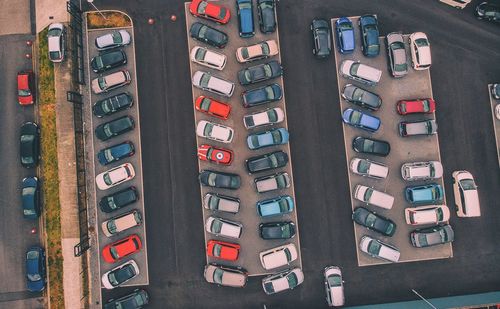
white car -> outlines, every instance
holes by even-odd
[[[237,239],[241,237],[243,227],[241,223],[224,219],[217,217],[211,216],[207,218],[205,225],[206,231],[217,236],[219,236]]]
[[[326,298],[328,305],[332,307],[343,306],[345,302],[344,289],[342,275],[340,268],[336,266],[329,266],[324,269],[324,281],[326,293]]]
[[[456,171],[452,173],[453,183],[454,197],[457,210],[457,216],[462,217],[476,217],[481,216],[479,199],[477,187],[474,179],[471,173],[467,171]]]
[[[379,82],[382,75],[382,71],[367,65],[363,64],[358,61],[348,60],[344,60],[340,65],[340,75],[341,75],[349,79],[351,79],[370,86],[375,86]]]
[[[495,115],[497,120],[500,120],[500,103],[496,105],[495,110]]]
[[[373,257],[385,260],[391,262],[398,262],[400,257],[400,251],[395,247],[391,245],[382,242],[377,239],[372,238],[366,235],[361,238],[359,245],[360,250],[365,253]]]
[[[125,30],[120,30],[116,31],[113,31],[109,33],[99,36],[95,40],[95,44],[96,48],[100,51],[124,46],[129,45],[131,41],[131,37],[129,33]]]
[[[48,32],[48,46],[49,58],[51,62],[58,63],[64,61],[65,51],[65,29],[63,24],[59,23],[53,23],[49,25]]]
[[[140,273],[139,268],[137,264],[134,260],[130,260],[120,265],[105,273],[102,277],[102,282],[103,286],[107,289],[113,289],[134,278]]]
[[[300,268],[295,268],[293,269],[289,269],[269,276],[262,279],[262,285],[264,292],[268,295],[274,294],[280,292],[291,289],[293,289],[304,282],[304,274]]]
[[[232,128],[222,125],[203,120],[198,122],[196,132],[198,136],[217,141],[224,143],[230,143],[234,136],[234,131]]]
[[[409,37],[409,42],[411,53],[412,65],[415,70],[424,70],[429,69],[432,63],[431,55],[430,44],[427,37],[425,33],[421,32],[414,32]]]
[[[249,129],[255,128],[260,126],[269,125],[273,125],[282,122],[284,119],[284,113],[281,108],[277,107],[278,108],[271,108],[261,111],[260,111],[244,116],[243,121],[246,128]]]
[[[387,177],[389,171],[388,167],[384,164],[379,162],[372,161],[367,159],[353,158],[350,163],[350,170],[354,173],[359,175],[377,179],[383,179]]]
[[[264,251],[259,254],[261,264],[264,269],[268,270],[288,265],[297,259],[298,257],[297,249],[293,243],[288,244],[269,249]]]
[[[129,71],[125,70],[121,70],[107,75],[96,78],[92,81],[91,85],[92,89],[95,94],[99,94],[110,91],[117,88],[130,84],[131,80]]]
[[[207,72],[200,71],[196,71],[192,78],[192,85],[203,90],[211,92],[222,96],[231,97],[233,93],[235,88],[235,84],[220,77],[214,76]]]
[[[374,205],[386,209],[391,209],[394,203],[394,197],[388,194],[363,185],[356,185],[354,192],[354,198],[367,204]]]
[[[443,175],[443,169],[442,164],[438,161],[428,161],[424,162],[420,162],[404,163],[401,168],[401,174],[403,179],[407,181],[427,180],[434,179],[440,179]]]
[[[135,176],[135,172],[134,168],[131,163],[125,163],[100,174],[96,175],[96,181],[97,187],[101,190],[105,190],[115,186],[121,184],[134,178]]]
[[[247,275],[240,267],[236,268],[214,264],[206,264],[204,272],[204,276],[207,282],[217,284],[221,286],[236,287],[242,288],[246,285],[247,279]]]
[[[241,63],[255,61],[253,60],[258,60],[270,57],[277,55],[279,51],[278,46],[275,40],[264,41],[250,46],[239,47],[236,51],[236,55],[237,61]]]
[[[210,68],[219,70],[223,70],[225,66],[227,61],[227,57],[225,55],[212,51],[204,47],[196,46],[191,50],[190,57],[191,61]]]
[[[405,208],[405,219],[407,224],[412,225],[416,225],[433,224],[435,225],[449,221],[450,215],[450,211],[446,205],[428,205],[430,206],[413,207],[409,208]]]
[[[139,226],[142,222],[142,216],[138,210],[132,210],[132,211],[118,215],[118,216],[111,218],[105,221],[101,225],[102,231],[107,237],[111,237],[119,233],[134,227]]]

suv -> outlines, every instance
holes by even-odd
[[[293,269],[288,269],[278,273],[269,276],[262,279],[262,285],[264,292],[268,295],[274,294],[280,292],[293,289],[299,285],[304,282],[304,274],[300,268],[295,268]]]
[[[432,135],[437,133],[437,122],[433,119],[429,120],[425,120],[408,122],[404,121],[399,123],[399,134],[403,137],[421,135]]]
[[[236,51],[236,55],[237,61],[241,63],[253,61],[262,59],[277,55],[279,51],[278,46],[275,40],[264,41],[250,46],[239,47]]]
[[[196,22],[191,25],[190,32],[190,36],[195,39],[201,42],[208,44],[217,48],[224,48],[228,41],[228,37],[226,33],[223,32],[204,24],[199,22]]]
[[[142,222],[142,217],[139,211],[135,209],[131,211],[117,216],[103,222],[101,226],[104,234],[109,237],[113,236],[119,233],[134,227],[139,226]]]
[[[365,253],[373,257],[385,260],[391,262],[398,262],[400,257],[400,251],[395,247],[391,245],[384,243],[377,239],[372,238],[366,235],[361,238],[359,245],[360,250]]]
[[[405,197],[408,202],[412,204],[435,204],[443,200],[444,194],[443,190],[440,184],[432,183],[431,184],[415,186],[410,186],[405,188]]]
[[[368,204],[380,207],[384,209],[391,209],[394,203],[394,197],[388,194],[363,185],[357,185],[354,190],[354,198],[367,204]]]
[[[134,260],[130,260],[120,265],[105,273],[102,277],[102,283],[105,289],[113,289],[130,280],[138,276],[140,272],[137,264]]]
[[[424,206],[409,208],[405,208],[405,219],[407,224],[412,225],[437,224],[443,223],[448,221],[450,217],[450,211],[446,205],[430,205],[428,206]]]
[[[215,93],[216,94],[227,97],[231,97],[234,91],[235,85],[231,82],[216,76],[214,76],[207,72],[200,71],[196,71],[192,78],[193,87],[194,86],[203,90]]]
[[[310,27],[312,32],[313,40],[313,46],[314,46],[312,51],[314,55],[318,58],[324,58],[330,55],[331,51],[331,37],[330,28],[328,22],[324,20],[320,19],[314,19],[312,22]]]
[[[238,80],[241,85],[247,85],[264,81],[278,77],[282,75],[282,68],[280,62],[273,60],[266,63],[261,64],[242,69],[238,73]]]
[[[215,52],[208,49],[204,47],[196,46],[191,50],[190,57],[191,61],[210,68],[218,70],[223,70],[226,64],[227,60],[226,55]]]
[[[206,193],[203,199],[203,207],[210,210],[215,211],[219,211],[228,212],[234,214],[238,213],[240,206],[240,200],[237,198],[224,195],[215,193]]]
[[[287,164],[288,160],[288,156],[285,152],[281,151],[274,151],[276,152],[269,153],[262,155],[250,158],[246,160],[246,165],[247,169],[250,174],[258,172],[261,172],[283,167]]]
[[[350,60],[344,60],[340,65],[340,75],[341,75],[349,79],[351,79],[370,86],[375,86],[380,80],[382,73],[382,71],[367,65],[363,64],[358,61]]]
[[[243,105],[246,108],[255,106],[280,100],[282,97],[282,87],[278,84],[274,83],[269,85],[249,90],[247,90],[242,93]]]
[[[350,170],[354,173],[358,175],[365,176],[372,178],[379,179],[383,179],[387,177],[389,171],[388,167],[384,164],[379,162],[372,161],[367,159],[353,158],[350,162]]]
[[[95,116],[100,118],[106,116],[111,115],[118,112],[132,107],[133,101],[131,94],[125,92],[97,101],[93,106],[93,113]]]
[[[213,263],[205,266],[204,273],[204,277],[207,282],[217,284],[222,286],[235,287],[239,287],[241,288],[245,286],[247,281],[247,274],[240,268],[234,268],[227,266],[221,266]]]
[[[403,179],[407,181],[425,180],[442,178],[443,174],[443,169],[442,164],[438,161],[429,161],[425,162],[420,162],[406,163],[402,165],[401,170],[401,174]]]
[[[256,187],[258,193],[262,193],[270,191],[282,189],[290,187],[290,178],[287,172],[277,173],[277,174],[260,177],[254,180]]]
[[[367,57],[374,57],[378,55],[380,51],[379,36],[378,23],[376,15],[364,15],[359,18],[358,23],[360,29],[362,44],[362,50],[363,54]]]
[[[131,293],[123,296],[117,299],[111,299],[104,305],[103,309],[116,309],[118,308],[137,309],[141,308],[149,303],[149,295],[145,290],[141,289],[136,289]]]
[[[139,198],[138,193],[135,187],[132,186],[125,189],[111,194],[103,197],[99,202],[99,206],[101,210],[106,213],[110,213],[120,209],[126,206],[136,202]]]
[[[51,62],[58,63],[64,61],[65,51],[65,29],[63,24],[59,23],[51,23],[48,28],[48,44],[49,58]]]
[[[351,84],[348,84],[344,86],[341,94],[342,98],[343,98],[349,102],[357,105],[361,107],[369,109],[373,111],[377,111],[382,104],[382,99],[376,94],[358,87]]]
[[[216,236],[220,237],[224,237],[238,239],[240,238],[243,230],[243,227],[241,223],[213,216],[209,216],[206,220],[205,224],[205,228],[207,232]]]
[[[123,143],[119,144],[100,150],[97,155],[98,160],[101,165],[106,165],[134,155],[135,153],[135,148],[132,142],[128,141]]]
[[[96,137],[101,141],[105,141],[112,138],[130,131],[134,129],[135,125],[134,120],[131,116],[124,116],[102,124],[96,127],[95,132]]]
[[[239,36],[243,38],[249,38],[255,35],[254,27],[253,14],[253,9],[252,0],[236,0],[237,15],[238,15]]]
[[[125,70],[121,70],[92,80],[91,87],[95,94],[99,94],[110,91],[123,86],[130,84],[131,80],[129,71]]]
[[[121,50],[116,50],[114,51],[110,51],[102,53],[95,57],[91,59],[90,65],[94,73],[101,73],[108,70],[127,64],[127,58],[125,53]]]
[[[95,44],[96,48],[100,51],[124,46],[129,45],[131,41],[131,37],[129,33],[125,30],[117,30],[98,37],[95,40]]]
[[[30,105],[34,104],[35,100],[36,90],[34,80],[34,76],[33,71],[22,71],[18,73],[17,78],[18,99],[18,103],[23,106],[26,105]]]
[[[290,243],[263,251],[259,255],[261,264],[264,269],[268,270],[288,265],[297,259],[298,257],[297,249],[293,243]]]
[[[244,126],[245,124],[246,129],[252,129],[260,126],[269,125],[273,125],[282,122],[284,119],[284,113],[282,109],[278,107],[274,108],[270,108],[262,111],[260,111],[244,116],[243,120]]]
[[[452,173],[453,180],[453,184],[454,198],[457,212],[457,216],[462,217],[476,217],[481,216],[479,199],[477,187],[474,179],[471,173],[467,171],[456,171]]]
[[[264,200],[256,202],[257,210],[259,216],[264,217],[274,216],[287,214],[292,212],[294,208],[294,202],[292,198],[288,195],[279,196],[274,198]]]

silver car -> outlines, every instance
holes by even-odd
[[[393,32],[386,35],[386,44],[388,52],[389,64],[390,70],[393,77],[398,78],[404,77],[408,72],[407,56],[406,54],[404,40],[402,33],[398,32]]]
[[[401,174],[403,179],[407,181],[428,180],[441,178],[443,175],[443,169],[442,164],[438,161],[427,161],[425,162],[418,162],[404,163],[401,168]]]
[[[64,61],[65,51],[65,29],[63,24],[59,23],[54,23],[49,25],[48,32],[48,46],[49,58],[51,62],[58,63]]]
[[[124,46],[129,45],[131,41],[131,37],[129,33],[125,30],[119,30],[117,31],[113,31],[109,33],[99,36],[95,40],[95,45],[98,50],[101,51],[110,49]]]
[[[222,266],[215,264],[209,264],[205,266],[204,275],[207,282],[217,284],[222,286],[235,287],[245,287],[247,280],[247,276],[245,272],[240,268],[234,268],[226,266]]]
[[[324,279],[326,295],[326,299],[329,306],[343,306],[345,302],[343,280],[341,271],[339,267],[335,266],[329,266],[324,269]]]

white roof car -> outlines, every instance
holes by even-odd
[[[142,223],[142,216],[138,210],[132,210],[132,211],[119,215],[103,222],[101,226],[103,233],[108,237],[110,237],[124,231],[139,225]]]
[[[395,247],[365,235],[361,239],[359,245],[360,250],[365,253],[373,257],[385,260],[391,262],[398,262],[400,257],[400,251]]]
[[[234,269],[230,267],[226,266],[222,266],[215,264],[209,264],[205,266],[204,275],[206,281],[210,283],[214,283],[222,286],[235,287],[244,287],[247,281],[247,275],[242,270],[238,269]]]
[[[409,37],[409,42],[411,53],[412,65],[415,70],[424,70],[430,68],[432,62],[431,55],[430,44],[427,37],[425,33],[421,32],[414,32]]]
[[[250,46],[239,47],[236,51],[236,57],[238,62],[243,63],[266,58],[277,55],[279,51],[278,46],[275,40],[264,41]]]
[[[384,164],[379,162],[372,161],[367,159],[353,158],[350,163],[350,168],[352,172],[359,175],[377,179],[382,179],[387,177],[389,171],[388,167]]]
[[[474,179],[471,173],[467,171],[456,171],[452,173],[453,181],[453,186],[455,203],[457,207],[457,216],[462,217],[476,217],[481,216],[479,199],[477,187]]]
[[[131,79],[129,71],[125,70],[121,70],[107,75],[96,78],[92,81],[91,86],[94,93],[98,94],[112,90],[128,84],[130,83]]]
[[[269,276],[262,279],[262,284],[264,292],[268,295],[274,294],[283,291],[294,288],[303,283],[304,279],[304,274],[300,268],[296,268],[292,269],[289,269]]]
[[[213,211],[219,211],[228,212],[233,214],[238,213],[240,206],[240,199],[215,193],[206,193],[203,200],[203,205],[205,209],[209,209]]]
[[[234,131],[232,128],[222,125],[203,120],[198,122],[196,130],[198,136],[217,141],[225,143],[230,143],[234,136]]]
[[[326,294],[326,299],[329,306],[343,306],[345,302],[344,289],[342,275],[340,268],[336,266],[330,266],[325,268],[324,273],[324,279]]]
[[[250,129],[266,125],[273,125],[282,122],[284,119],[284,113],[282,109],[278,107],[274,108],[271,108],[253,113],[248,115],[245,115],[243,119],[244,124],[247,129]]]
[[[193,87],[194,86],[203,90],[215,93],[216,94],[228,97],[231,97],[233,93],[235,88],[235,84],[220,77],[214,76],[207,72],[200,71],[196,71],[192,78]]]
[[[448,221],[450,217],[450,211],[446,205],[428,205],[430,206],[413,207],[409,208],[405,208],[405,219],[407,224],[412,225],[434,224],[438,224],[443,223]]]
[[[131,37],[129,33],[125,30],[120,30],[116,31],[113,31],[109,33],[99,36],[95,40],[95,45],[100,51],[129,45],[131,41]]]
[[[96,175],[96,181],[97,187],[101,190],[105,190],[125,182],[130,180],[135,177],[135,172],[134,168],[131,163],[125,163],[118,166],[100,174]]]
[[[438,161],[427,161],[425,162],[418,162],[404,163],[401,168],[401,174],[403,179],[407,181],[423,180],[436,179],[443,177],[443,169],[442,164]]]
[[[65,35],[64,37],[65,32],[64,25],[60,23],[53,23],[49,25],[48,32],[48,46],[49,58],[51,61],[56,63],[64,61],[65,51]]]
[[[393,205],[394,201],[394,197],[388,194],[363,185],[356,185],[354,193],[354,198],[367,204],[377,206],[386,209],[391,209]]]
[[[241,223],[228,220],[217,217],[211,216],[207,218],[205,225],[206,231],[217,236],[228,237],[237,239],[241,237],[242,231],[242,225]]]
[[[264,269],[268,270],[284,266],[289,264],[297,259],[298,255],[297,250],[293,243],[288,244],[273,248],[263,251],[259,254],[260,261]]]
[[[380,80],[382,73],[382,71],[367,65],[363,64],[358,61],[348,60],[344,60],[340,65],[340,74],[345,77],[368,85],[373,86],[377,84]]]
[[[122,264],[103,274],[102,278],[102,282],[103,286],[107,289],[113,289],[134,278],[140,273],[139,268],[137,264],[133,259]]]
[[[213,69],[222,70],[225,66],[227,61],[227,57],[225,55],[212,51],[204,47],[196,46],[191,50],[190,57],[191,61],[199,64]]]

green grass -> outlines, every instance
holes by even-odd
[[[105,20],[99,12],[88,12],[87,17],[88,28],[91,29],[109,28],[118,27],[127,27],[131,26],[131,21],[129,17],[119,12],[107,12],[105,11],[101,13],[107,18]]]
[[[61,245],[61,226],[58,171],[56,119],[55,102],[54,74],[53,63],[49,61],[48,57],[47,34],[48,30],[46,29],[38,35],[39,47],[38,103],[41,131],[41,149],[42,157],[41,174],[43,195],[43,202],[45,214],[45,228],[47,240],[47,247],[46,249],[48,262],[50,303],[50,308],[64,308],[63,277],[63,261]]]

